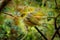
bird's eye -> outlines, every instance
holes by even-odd
[[[21,17],[22,17],[26,14],[22,14]]]

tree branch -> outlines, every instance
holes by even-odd
[[[58,9],[57,1],[55,0],[56,9]]]
[[[8,13],[3,13],[10,16],[13,17],[15,17],[13,15]]]
[[[35,25],[35,28],[42,36],[45,40],[48,40],[42,33]]]
[[[2,10],[11,0],[5,0],[1,3],[3,4],[0,6],[0,13]]]

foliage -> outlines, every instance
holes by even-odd
[[[0,40],[43,40],[45,39],[41,36],[42,35],[38,33],[40,32],[36,32],[38,31],[33,27],[37,26],[40,31],[49,39],[47,40],[50,40],[53,35],[55,31],[54,21],[54,17],[56,17],[60,12],[60,8],[59,10],[60,5],[60,1],[58,0],[57,0],[57,4],[56,6],[55,1],[51,0],[13,0],[8,4],[7,4],[0,14]],[[60,15],[57,19],[57,25],[59,28],[60,24]],[[57,36],[53,39],[56,40],[58,39],[59,40],[59,37]],[[55,8],[57,5],[58,9]]]

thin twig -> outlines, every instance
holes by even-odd
[[[45,40],[49,40],[43,35],[45,34],[41,34],[43,33],[35,26],[35,28],[42,36]]]
[[[59,32],[58,32],[60,28],[60,25],[56,30],[56,31],[53,36],[51,40],[53,40],[57,33],[58,34],[59,34],[59,38],[60,36]]]
[[[13,17],[15,17],[13,15],[8,13],[3,13],[10,16]]]

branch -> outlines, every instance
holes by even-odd
[[[3,13],[10,16],[13,17],[15,17],[13,15],[8,13]]]
[[[54,23],[55,27],[56,30],[57,28],[57,22],[56,24],[57,19],[60,15],[60,13],[55,17],[54,21],[55,19]],[[55,0],[56,9],[58,9],[57,0]]]
[[[54,21],[55,29],[57,29],[57,22],[56,24],[57,19],[60,15],[60,13],[55,17]]]
[[[57,23],[56,25],[57,17],[56,19],[55,17],[54,22],[55,29],[57,29]]]
[[[55,0],[56,9],[58,9],[57,1]]]
[[[59,13],[56,18],[58,18],[60,15],[60,13]]]
[[[60,38],[59,30],[60,28],[60,25],[56,30],[56,31],[53,36],[51,40],[53,40],[56,35],[57,33]]]
[[[35,29],[42,35],[45,40],[48,40],[42,33],[35,25]]]
[[[5,0],[1,3],[3,4],[0,6],[0,13],[2,10],[11,0]]]

